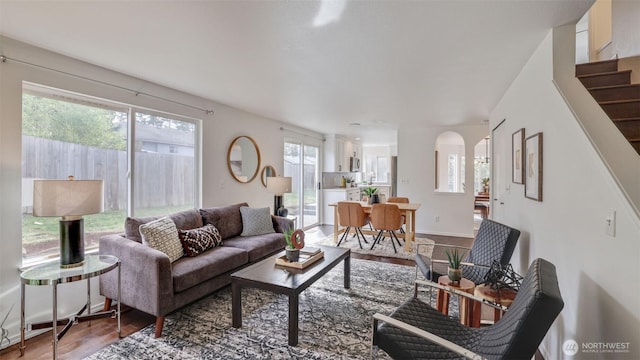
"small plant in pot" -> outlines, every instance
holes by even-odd
[[[448,259],[449,264],[448,271],[448,276],[453,284],[458,284],[462,278],[462,272],[460,267],[465,254],[464,252],[460,252],[456,249],[452,251],[447,250],[445,251]]]
[[[489,186],[490,178],[488,177],[486,177],[482,179],[482,183],[484,192],[487,193],[489,192]]]
[[[379,198],[377,192],[377,188],[373,187],[368,187],[363,190],[363,191],[368,198],[368,203],[371,204],[379,203]]]
[[[301,229],[295,230],[292,228],[290,228],[284,232],[284,234],[286,245],[285,249],[286,251],[285,255],[287,259],[291,262],[295,262],[299,261],[300,251],[304,246],[304,233]]]

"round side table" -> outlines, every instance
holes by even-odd
[[[509,288],[504,288],[499,291],[488,285],[483,284],[477,286],[474,291],[474,296],[484,299],[505,307],[510,307],[518,292]],[[494,322],[497,322],[501,318],[503,311],[499,309],[494,309]],[[476,312],[480,315],[481,307],[481,303],[476,301],[474,305],[474,313]],[[480,318],[478,315],[477,324],[478,328],[480,325]]]
[[[475,283],[467,279],[463,278],[460,280],[459,284],[453,284],[447,275],[443,275],[438,278],[438,284],[445,286],[471,294],[474,294]],[[461,296],[459,296],[459,315],[461,323],[470,327],[473,317],[473,312],[474,308],[472,304],[472,300]],[[450,293],[446,291],[438,289],[437,294],[436,309],[446,315],[448,315]]]
[[[53,359],[57,359],[57,344],[73,324],[105,317],[117,317],[117,331],[120,338],[121,333],[120,312],[120,261],[117,257],[109,255],[86,255],[82,266],[67,268],[61,268],[59,261],[35,266],[21,273],[21,331],[20,354],[24,356],[25,348],[25,285],[40,286],[47,285],[53,288],[52,320],[39,323],[29,324],[29,330],[52,328]],[[90,287],[90,279],[118,268],[118,295],[117,310],[110,310],[91,314]],[[68,318],[58,319],[57,314],[57,285],[87,279],[87,302],[77,313]],[[63,326],[62,330],[58,331],[58,326]]]

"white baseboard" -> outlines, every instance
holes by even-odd
[[[470,234],[458,233],[443,232],[431,231],[427,232],[429,233],[424,233],[420,232],[419,234],[424,234],[428,237],[430,234],[432,235],[449,236],[454,237],[475,238],[475,235],[472,233]],[[419,232],[415,233],[418,234],[418,233]]]

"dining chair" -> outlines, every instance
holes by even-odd
[[[483,219],[471,248],[454,245],[440,244],[418,244],[415,258],[416,264],[416,276],[419,269],[427,280],[436,281],[442,275],[446,275],[448,262],[444,251],[440,249],[456,249],[466,251],[466,256],[462,264],[462,277],[472,281],[477,284],[483,283],[486,275],[494,260],[505,266],[509,263],[521,231],[489,219]],[[420,250],[420,246],[433,246],[432,258],[424,255]]]
[[[446,316],[418,298],[417,292],[407,301],[392,312],[389,316],[378,313],[374,314],[371,355],[375,359],[380,348],[394,359],[531,359],[554,321],[564,306],[558,283],[555,265],[539,257],[533,261],[526,274],[517,295],[503,317],[492,325],[476,329],[462,325],[457,319]],[[439,288],[447,288],[436,283],[417,280],[415,284]],[[478,301],[483,300],[465,292],[457,292],[455,294]]]
[[[410,203],[409,198],[407,197],[389,197],[387,200],[388,203]],[[399,229],[401,233],[405,233],[403,226],[406,226],[406,216],[402,214],[402,225]]]
[[[376,244],[379,244],[383,237],[383,232],[387,232],[394,249],[394,253],[398,253],[394,241],[395,240],[399,246],[402,246],[395,232],[397,230],[401,227],[402,223],[400,210],[397,205],[387,203],[385,204],[374,204],[371,209],[370,222],[374,229],[379,231],[375,237],[371,249],[372,251]]]
[[[353,228],[361,249],[363,248],[360,236],[367,245],[368,243],[364,235],[361,230],[361,227],[369,223],[369,217],[365,212],[360,203],[356,202],[339,202],[337,206],[339,225],[346,227],[346,229],[336,246],[339,246],[349,233],[352,227]]]

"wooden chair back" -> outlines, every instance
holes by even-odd
[[[388,203],[408,203],[410,202],[408,197],[390,197],[386,199]]]
[[[338,202],[338,209],[339,225],[342,226],[361,227],[367,224],[368,220],[363,208],[359,203],[349,202]]]
[[[394,231],[399,229],[402,224],[402,220],[401,213],[397,205],[387,203],[385,204],[373,204],[371,211],[371,223],[374,229],[381,230],[389,230]]]

